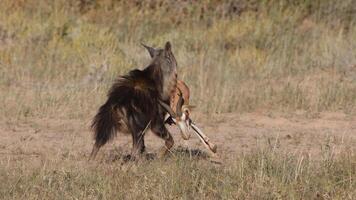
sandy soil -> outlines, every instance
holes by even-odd
[[[279,114],[262,114],[256,113],[242,114],[234,113],[218,115],[209,120],[200,115],[195,116],[196,124],[209,136],[211,140],[218,145],[218,153],[223,161],[233,160],[234,157],[258,148],[267,147],[284,151],[292,155],[304,153],[316,158],[323,150],[328,149],[336,153],[342,150],[356,151],[356,116],[351,116],[341,113],[322,113],[309,117],[304,113],[297,113],[287,116]],[[89,129],[90,119],[86,120],[37,120],[33,119],[21,124],[6,122],[0,122],[0,160],[18,160],[39,164],[54,159],[66,159],[78,161],[86,161],[93,145],[92,134]],[[120,134],[114,141],[104,146],[99,152],[97,160],[102,161],[112,160],[117,156],[130,152],[131,146],[131,136]],[[175,139],[174,149],[178,149],[182,146],[201,151],[206,154],[207,150],[193,133],[191,138],[187,143],[182,140],[176,127],[169,127]],[[149,132],[146,136],[146,144],[148,152],[157,152],[164,142]]]

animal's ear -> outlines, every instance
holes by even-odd
[[[171,51],[171,44],[168,40],[165,45],[165,51]]]
[[[155,55],[156,50],[153,48],[146,45],[142,43],[140,44],[145,47],[148,51],[152,59],[154,57]]]

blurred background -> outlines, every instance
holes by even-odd
[[[233,0],[220,1],[170,0],[130,1],[108,0],[0,0],[0,120],[16,120],[30,118],[90,119],[105,99],[106,92],[115,78],[135,68],[142,68],[149,63],[149,55],[139,42],[155,47],[162,47],[165,41],[171,41],[179,67],[179,78],[185,81],[191,88],[192,104],[196,105],[198,111],[209,116],[216,113],[265,111],[290,112],[302,111],[309,113],[324,111],[339,111],[351,114],[356,112],[356,0]]]

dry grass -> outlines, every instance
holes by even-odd
[[[3,0],[0,7],[0,78],[2,117],[6,116],[7,120],[30,117],[81,118],[92,114],[103,100],[108,87],[116,76],[136,67],[142,67],[148,63],[148,55],[140,45],[141,41],[154,46],[160,46],[167,40],[172,41],[180,69],[180,76],[192,87],[193,101],[200,110],[208,113],[239,112],[269,109],[286,111],[301,110],[316,112],[328,110],[333,111],[341,110],[350,113],[355,113],[356,97],[356,74],[355,39],[356,35],[355,16],[352,1],[318,1],[290,4],[276,0],[272,3],[241,3],[239,15],[232,13],[220,16],[228,3],[223,4],[214,1],[202,6],[196,2],[189,6],[183,3],[164,3],[161,8],[155,8],[148,4],[120,3],[108,0],[104,1],[57,1],[11,1]],[[216,4],[221,5],[219,9],[209,9]]]
[[[356,179],[355,128],[352,122],[340,116],[332,115],[316,119],[295,118],[287,119],[262,116],[233,114],[217,120],[221,121],[213,124],[206,123],[203,128],[213,141],[218,145],[218,149],[223,161],[223,165],[212,164],[205,157],[206,151],[197,138],[192,138],[189,145],[194,150],[191,155],[184,149],[175,147],[167,159],[141,160],[137,162],[122,163],[123,156],[130,151],[131,143],[130,136],[120,135],[115,142],[104,146],[95,161],[87,162],[92,145],[90,133],[81,120],[35,121],[29,123],[0,126],[0,199],[341,199],[356,199]],[[163,143],[152,134],[147,134],[145,141],[149,152],[157,152]],[[174,133],[176,146],[180,144],[178,132]],[[197,156],[194,152],[201,152]]]
[[[222,1],[212,0],[204,3],[192,1],[153,1],[143,3],[139,1],[87,0],[29,0],[0,0],[0,126],[16,126],[27,121],[38,120],[75,120],[85,123],[89,121],[105,98],[105,93],[115,77],[137,67],[142,68],[149,62],[148,54],[140,45],[140,41],[153,46],[162,46],[166,40],[171,41],[179,66],[179,75],[192,89],[192,104],[197,105],[198,112],[211,116],[216,113],[261,111],[284,112],[304,111],[309,114],[324,111],[338,111],[354,116],[356,111],[356,17],[354,0],[332,0],[294,1],[282,0],[260,1],[249,0],[233,1]],[[7,199],[125,199],[193,199],[356,199],[355,187],[356,157],[352,150],[341,153],[339,157],[334,157],[327,148],[323,149],[319,160],[303,154],[298,155],[262,148],[256,151],[233,158],[225,166],[212,166],[205,161],[189,159],[179,154],[167,160],[142,161],[137,164],[120,165],[116,163],[92,163],[54,158],[45,160],[38,167],[21,159],[0,160],[0,197]]]
[[[355,154],[346,153],[337,158],[333,157],[327,152],[320,162],[315,162],[315,158],[311,158],[307,155],[294,155],[270,149],[261,149],[253,153],[239,156],[223,166],[216,166],[203,161],[188,158],[184,155],[177,154],[173,157],[166,160],[143,161],[122,165],[118,163],[98,163],[94,164],[72,163],[61,160],[47,161],[40,166],[29,168],[27,163],[13,161],[8,164],[6,160],[1,161],[1,165],[6,167],[0,169],[0,194],[3,199],[341,199],[354,199],[356,195],[356,181],[354,180],[356,172]]]

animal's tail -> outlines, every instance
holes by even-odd
[[[91,127],[93,129],[95,142],[90,158],[94,159],[99,149],[111,139],[116,135],[118,123],[115,113],[115,106],[116,108],[115,102],[114,102],[109,98],[107,102],[100,107],[98,112],[94,118]]]

